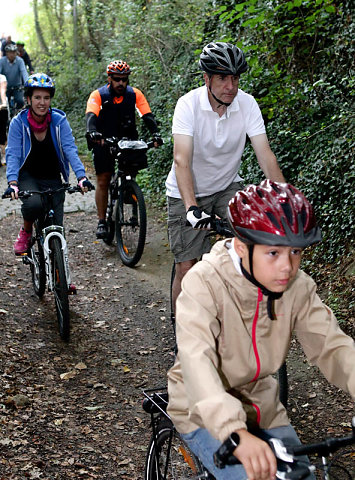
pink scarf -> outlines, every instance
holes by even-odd
[[[47,129],[49,124],[51,120],[51,114],[48,112],[43,122],[39,123],[33,118],[31,110],[28,110],[28,113],[27,118],[31,128],[34,132],[39,132],[37,133],[43,132]]]

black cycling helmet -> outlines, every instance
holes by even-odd
[[[5,52],[13,52],[17,51],[17,46],[14,44],[9,44],[5,46]]]
[[[230,43],[220,42],[212,42],[205,46],[200,56],[199,64],[202,70],[209,74],[214,74],[239,75],[247,70],[248,66],[243,52],[241,49]]]

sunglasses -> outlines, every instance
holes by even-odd
[[[123,77],[119,76],[111,76],[111,78],[113,81],[117,83],[121,81],[124,83],[128,82],[128,76]]]

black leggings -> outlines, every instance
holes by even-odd
[[[7,137],[6,132],[8,120],[8,110],[6,109],[0,109],[0,145],[5,145],[6,143]]]
[[[22,199],[22,205],[21,209],[24,220],[32,222],[38,219],[43,219],[45,212],[45,206],[46,197],[38,194],[35,194],[28,198]],[[43,191],[49,188],[60,188],[62,184],[61,179],[49,179],[51,180],[40,179],[33,177],[26,171],[21,171],[19,177],[19,190],[32,190]],[[56,193],[53,197],[54,223],[57,225],[63,225],[65,191]]]

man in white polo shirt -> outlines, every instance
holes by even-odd
[[[181,279],[202,254],[208,252],[211,247],[207,236],[211,213],[223,218],[229,201],[234,195],[236,191],[242,189],[241,178],[238,173],[247,137],[249,137],[259,164],[266,177],[273,181],[285,182],[275,156],[269,146],[264,123],[260,109],[254,98],[238,88],[240,74],[248,70],[244,54],[238,47],[228,43],[217,42],[206,45],[200,56],[200,66],[204,73],[205,85],[189,92],[178,100],[174,113],[172,131],[174,139],[174,161],[166,182],[168,205],[168,226],[170,246],[176,262],[176,272],[173,285],[173,304],[181,290]]]

